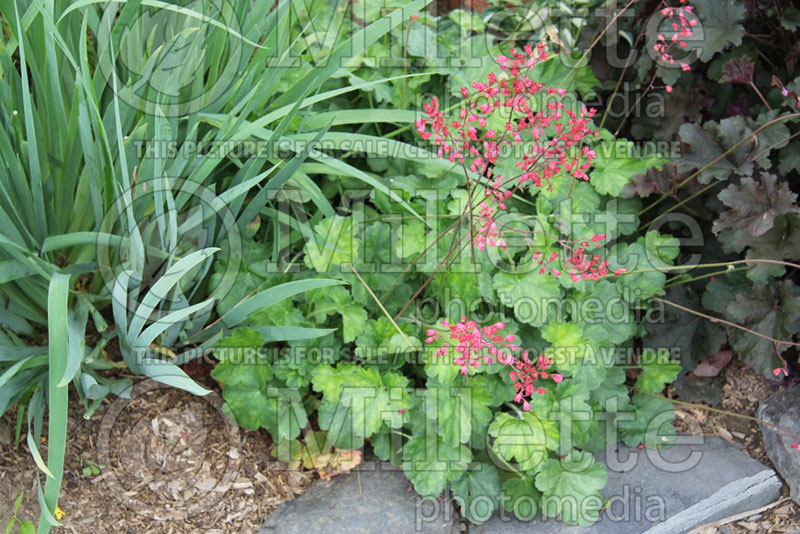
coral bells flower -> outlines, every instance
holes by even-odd
[[[453,362],[461,368],[461,374],[467,374],[470,368],[476,369],[482,364],[491,364],[495,361],[503,364],[513,360],[511,353],[519,349],[515,344],[515,336],[511,334],[501,334],[506,324],[499,322],[483,327],[463,316],[459,322],[452,324],[446,320],[442,320],[441,324],[445,329],[445,333],[449,332],[442,347],[435,352],[435,356],[446,356],[453,352]],[[433,329],[427,329],[426,343],[432,343],[442,339],[442,333]]]
[[[653,48],[664,64],[674,65],[676,61],[670,51],[673,46],[677,46],[681,49],[685,49],[687,45],[686,40],[693,35],[692,27],[698,24],[698,18],[693,14],[694,7],[686,4],[686,0],[680,0],[680,6],[675,8],[667,6],[661,9],[661,13],[667,20],[673,32],[670,38],[666,38],[662,33],[657,34],[657,41]],[[687,71],[691,69],[687,63],[683,62],[679,62],[680,66],[683,71]],[[672,90],[672,86],[666,86],[668,93]]]
[[[569,276],[573,281],[584,280],[592,280],[597,281],[602,277],[609,275],[607,260],[601,259],[600,256],[587,254],[584,247],[589,244],[584,242],[583,246],[576,249],[572,255],[566,260],[569,267]]]
[[[496,222],[494,218],[495,208],[485,202],[481,202],[479,213],[478,212],[480,222],[473,240],[474,243],[479,250],[485,250],[487,245],[491,247],[497,246],[503,249],[507,248],[505,241],[500,236]]]
[[[424,107],[425,117],[417,120],[415,126],[422,138],[433,142],[438,148],[438,156],[460,165],[475,175],[467,173],[470,183],[483,188],[484,197],[477,199],[479,219],[474,228],[473,242],[481,251],[488,246],[506,248],[495,220],[497,213],[506,210],[506,202],[513,193],[511,188],[532,187],[552,189],[552,181],[558,178],[588,180],[587,170],[597,154],[583,143],[590,137],[599,136],[589,128],[595,109],[571,110],[563,103],[567,94],[563,89],[545,88],[543,84],[527,78],[527,73],[539,62],[549,58],[543,43],[533,47],[529,45],[522,51],[510,50],[510,57],[498,56],[502,75],[489,74],[486,81],[478,80],[460,90],[464,99],[457,119],[445,120],[435,97]],[[493,175],[494,167],[503,153],[520,153],[515,163],[518,174],[514,176]],[[504,125],[501,129],[489,128],[491,118],[502,117]]]
[[[514,401],[522,404],[525,411],[530,411],[529,398],[534,394],[545,394],[546,388],[533,384],[539,380],[551,379],[556,383],[560,383],[564,376],[549,371],[552,360],[541,354],[535,363],[530,360],[527,351],[523,351],[520,360],[511,355],[520,349],[515,343],[516,339],[513,334],[502,334],[506,324],[499,322],[480,328],[477,323],[463,316],[459,322],[452,324],[446,320],[441,321],[444,331],[429,328],[426,332],[426,343],[433,343],[444,339],[444,344],[435,352],[435,356],[446,356],[453,352],[453,363],[460,367],[460,373],[467,375],[470,369],[477,369],[483,364],[491,364],[496,361],[511,368],[509,375],[514,383],[515,394]]]
[[[517,393],[514,398],[514,401],[523,405],[523,411],[530,411],[530,405],[528,399],[535,393],[540,395],[546,392],[545,388],[533,384],[540,379],[546,379],[550,378],[557,383],[561,382],[563,378],[561,374],[549,373],[547,370],[553,361],[542,354],[534,364],[528,357],[528,352],[524,351],[521,358],[509,365],[515,369],[508,373],[514,383],[514,387]]]
[[[597,255],[589,254],[586,248],[591,248],[593,243],[598,248],[602,248],[602,243],[606,238],[606,234],[595,234],[589,240],[573,241],[559,241],[563,248],[565,260],[563,268],[557,267],[555,262],[563,255],[558,252],[550,252],[548,256],[539,251],[533,254],[532,259],[539,267],[538,274],[545,274],[550,273],[556,276],[566,273],[574,283],[583,280],[592,280],[597,281],[611,274],[618,276],[626,272],[626,269],[618,269],[612,273],[608,270],[608,261]]]
[[[438,156],[463,167],[472,191],[466,213],[471,213],[469,230],[473,246],[482,251],[488,247],[507,248],[504,233],[516,231],[501,224],[497,219],[507,208],[507,202],[516,190],[542,188],[552,190],[555,180],[590,180],[587,172],[596,154],[587,141],[600,136],[591,129],[595,109],[569,109],[566,89],[546,87],[526,76],[536,64],[549,58],[543,43],[535,47],[528,45],[521,51],[510,49],[510,57],[498,56],[502,75],[489,74],[486,80],[478,80],[460,90],[464,100],[456,119],[446,119],[435,96],[424,107],[425,116],[414,123],[421,137],[438,147]],[[588,241],[575,251],[578,242],[555,239],[568,254],[563,266],[555,264],[561,253],[535,251],[533,260],[539,263],[539,274],[568,275],[575,279],[598,279],[609,274],[606,261],[597,256],[585,254]],[[515,154],[509,175],[495,174],[497,163],[508,154]],[[589,240],[600,249],[606,236],[600,233]],[[498,118],[502,119],[503,127],[498,127]]]

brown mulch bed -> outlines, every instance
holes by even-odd
[[[131,534],[256,533],[263,519],[279,504],[303,493],[315,475],[288,469],[268,455],[270,442],[264,432],[249,432],[223,422],[218,397],[199,398],[179,390],[161,387],[134,395],[131,400],[107,400],[90,421],[83,418],[84,409],[76,398],[71,400],[66,468],[60,502],[65,528],[55,530],[69,533],[104,532]],[[38,521],[38,507],[34,465],[23,439],[19,447],[12,446],[16,414],[8,414],[0,420],[0,519],[3,525],[11,515],[11,505],[21,491],[25,492],[20,518]],[[771,468],[756,422],[699,408],[677,405],[677,431],[721,437]],[[735,360],[721,373],[724,383],[721,410],[754,417],[758,404],[772,392],[769,382]],[[752,516],[738,518],[699,532],[737,534],[756,532],[789,532],[800,528],[800,507],[787,500]],[[83,472],[97,463],[103,466],[98,475]],[[46,442],[42,443],[42,453],[46,455]]]
[[[753,420],[719,413],[700,408],[675,405],[676,415],[676,431],[699,435],[716,435],[770,468],[774,469],[765,449],[763,439],[757,422]],[[721,405],[718,409],[746,416],[755,417],[760,402],[765,399],[774,391],[768,381],[735,358],[720,374],[724,381]],[[763,533],[779,533],[800,530],[800,506],[787,499],[782,502],[750,517],[744,517],[721,525],[697,531],[703,534],[740,534],[756,532]],[[788,498],[788,488],[784,485],[781,495],[781,499]],[[672,398],[671,387],[668,392]]]
[[[83,407],[77,398],[71,400],[65,472],[59,507],[64,513],[61,521],[65,527],[54,531],[74,533],[107,532],[126,534],[177,534],[202,532],[208,534],[256,533],[267,514],[282,502],[303,493],[312,480],[311,474],[286,469],[285,465],[270,458],[268,451],[270,444],[264,432],[250,432],[224,423],[218,407],[204,397],[196,397],[180,390],[164,387],[136,396],[129,401],[116,399],[105,403],[91,420],[85,420]],[[25,493],[20,517],[38,522],[39,510],[35,477],[36,467],[23,440],[17,448],[12,445],[16,415],[7,414],[0,422],[0,517],[3,526],[11,514],[11,505],[21,492]],[[102,466],[98,475],[83,471],[94,466]],[[43,439],[42,454],[46,454],[46,444]]]

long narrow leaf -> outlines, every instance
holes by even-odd
[[[293,341],[310,339],[325,336],[335,331],[335,329],[298,327],[286,326],[262,326],[257,325],[250,327],[261,334],[265,342],[288,341]]]
[[[85,346],[85,335],[89,312],[88,302],[82,299],[76,307],[69,312],[68,323],[68,343],[67,360],[64,373],[59,382],[59,386],[67,386],[80,370],[83,361]]]
[[[128,330],[128,338],[132,340],[138,337],[145,323],[155,308],[168,294],[179,281],[197,265],[207,260],[211,255],[221,249],[215,248],[209,248],[194,252],[181,259],[173,265],[154,283],[137,308],[131,320]]]
[[[299,281],[289,282],[264,290],[241,302],[223,316],[220,321],[229,328],[237,325],[243,321],[252,313],[258,310],[263,309],[298,294],[314,289],[344,284],[342,281],[329,279],[310,279]]]
[[[178,367],[172,364],[158,360],[144,360],[140,362],[140,367],[143,373],[154,380],[182,389],[190,393],[200,396],[210,393],[211,391],[202,387],[195,382],[184,372]]]
[[[312,87],[312,91],[320,86],[348,60],[358,57],[370,46],[393,28],[407,21],[411,15],[417,13],[433,0],[413,0],[402,7],[391,12],[362,29],[356,32],[347,40],[336,47],[328,57],[281,96],[275,104],[279,106],[284,105],[297,95],[303,93],[308,86]]]
[[[135,350],[140,351],[147,349],[156,337],[175,324],[186,320],[192,315],[201,311],[213,304],[214,299],[209,299],[200,303],[172,312],[155,322],[142,332],[132,343]]]
[[[47,466],[39,451],[37,446],[31,433],[29,432],[26,438],[27,445],[37,467],[49,477],[53,478],[54,476]]]
[[[67,431],[68,411],[68,389],[66,385],[59,385],[59,381],[65,374],[68,355],[68,300],[70,276],[56,272],[51,279],[48,300],[49,371],[48,382],[48,468],[52,475],[46,482],[39,527],[39,534],[49,533],[50,523],[47,514],[52,515],[56,510],[62,481]]]
[[[36,221],[29,221],[39,225],[36,234],[38,239],[43,239],[47,226],[47,219],[44,206],[44,194],[36,131],[34,124],[34,116],[27,69],[26,54],[21,23],[17,9],[17,3],[14,2],[15,6],[16,24],[18,33],[21,37],[19,43],[19,58],[21,67],[22,99],[25,124],[27,137],[28,159],[30,174],[29,178],[30,182],[33,208]]]
[[[40,355],[36,356],[29,356],[17,362],[7,369],[0,377],[0,389],[10,380],[20,372],[28,368],[47,364],[48,360],[48,356],[44,355]]]
[[[239,32],[217,20],[202,13],[182,6],[156,0],[142,0],[141,4],[150,7],[168,10],[191,18],[195,18],[205,23],[210,24],[227,32],[251,46],[261,49],[260,45],[248,39]],[[60,23],[70,12],[89,5],[108,2],[108,0],[79,0],[74,2],[64,11],[59,19]],[[125,3],[127,0],[112,0],[117,3]]]
[[[18,261],[9,260],[0,262],[0,284],[8,283],[14,280],[28,276],[33,273],[24,264]]]

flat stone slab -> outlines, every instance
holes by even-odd
[[[791,448],[792,443],[800,441],[784,433],[779,432],[760,422],[760,427],[764,440],[767,453],[774,466],[789,486],[792,500],[796,503],[800,503],[800,450]],[[782,428],[796,435],[800,435],[800,385],[795,385],[772,394],[759,405],[758,418]]]
[[[509,513],[497,514],[484,525],[470,527],[469,534],[681,534],[703,524],[763,506],[778,499],[782,483],[775,473],[728,443],[716,437],[689,436],[679,435],[671,448],[662,451],[631,449],[622,445],[611,447],[596,458],[606,464],[608,472],[608,484],[601,493],[604,498],[610,500],[599,521],[589,528],[570,527],[553,520],[519,521]]]
[[[333,476],[330,482],[316,480],[306,492],[295,500],[283,503],[267,517],[259,534],[391,534],[400,533],[449,534],[459,531],[460,519],[455,512],[449,500],[423,499],[409,489],[411,485],[402,470],[389,463],[367,460],[350,474]]]

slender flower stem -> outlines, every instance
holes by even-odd
[[[784,428],[759,418],[729,411],[698,404],[672,399],[668,397],[651,393],[644,393],[646,395],[668,401],[674,404],[696,408],[724,415],[750,420],[764,425],[778,432],[780,432],[790,436],[795,439],[800,440],[800,436],[799,436]]]
[[[615,97],[618,93],[624,77],[630,65],[631,60],[634,56],[633,52],[636,48],[639,42],[644,35],[644,31],[637,36],[637,37],[626,60],[626,62],[621,72],[614,90],[609,98],[608,102],[599,125],[600,130],[603,128]],[[631,110],[635,109],[632,105]]]
[[[752,330],[737,324],[699,312],[675,303],[657,297],[653,297],[653,300],[655,300],[703,318],[707,319],[713,323],[721,323],[746,332],[772,342],[776,344],[776,347],[780,347],[780,345],[785,345],[800,346],[800,343],[793,342],[791,341],[779,340]]]
[[[767,147],[757,154],[752,157],[753,160],[757,160],[764,154],[769,152],[776,147],[781,144],[788,144],[789,141],[800,134],[800,130],[790,135],[786,138],[771,145]]]
[[[735,260],[727,262],[721,262],[704,264],[688,265],[674,266],[661,268],[657,267],[646,269],[641,269],[625,272],[619,276],[659,271],[664,272],[677,271],[713,267],[726,267],[739,264],[762,263],[776,264],[800,269],[800,265],[793,263],[779,260],[763,259],[745,259],[743,260]]]
[[[727,269],[694,277],[687,279],[680,279],[676,278],[673,282],[665,284],[664,288],[667,288],[692,282],[710,277],[727,274],[731,272],[739,271],[748,269],[745,267],[738,267],[731,269]]]
[[[394,288],[400,281],[432,248],[436,246],[439,241],[452,230],[457,227],[463,217],[463,214],[440,234],[436,238],[436,239],[411,261],[409,265],[402,271],[386,291],[384,294],[384,299],[387,298]]]
[[[632,110],[637,108],[642,99],[646,96],[649,90],[653,88],[653,85],[660,71],[660,65],[655,70],[652,77],[645,90],[640,94],[638,96],[634,103],[631,107]],[[613,137],[616,139],[630,114],[631,113],[627,113],[622,119],[618,127],[614,133]]]
[[[800,117],[800,113],[792,113],[792,114],[781,116],[766,123],[755,130],[743,138],[727,150],[690,175],[675,187],[675,191],[679,190],[683,186],[700,175],[704,171],[724,158],[737,149],[746,142],[756,139],[756,135],[763,130],[779,122],[794,118]],[[659,204],[664,200],[669,197],[665,195],[642,210],[638,214],[639,217]]]
[[[519,470],[514,467],[507,461],[492,447],[491,450],[495,455],[497,459],[498,459],[510,470],[517,474],[522,474]]]
[[[446,263],[456,249],[452,248],[445,257],[442,262],[439,263],[433,273],[429,276],[425,282],[412,296],[403,308],[396,314],[395,318],[399,318],[421,293],[427,286],[433,278]],[[468,234],[466,234],[458,241],[457,246],[466,238]]]
[[[438,328],[438,325],[426,323],[418,319],[412,314],[407,317],[400,317],[397,321],[415,324],[419,326],[434,329]]]
[[[636,0],[629,0],[627,4],[620,9],[603,28],[590,44],[581,56],[576,63],[576,67],[573,67],[568,74],[567,73],[558,86],[569,88],[576,76],[578,66],[586,59],[593,48],[597,45],[608,30],[616,21]],[[568,80],[569,78],[569,84],[564,86],[564,82]]]
[[[415,347],[402,329],[398,325],[392,317],[387,311],[381,302],[377,297],[372,290],[360,275],[352,264],[349,264],[349,267],[371,296],[384,314],[390,321],[399,334],[401,335],[411,349],[417,349]]]
[[[761,92],[753,82],[752,80],[748,83],[757,94],[766,108],[770,111],[772,110],[771,106],[768,104]]]
[[[647,226],[651,226],[657,221],[668,214],[676,210],[693,199],[701,195],[710,189],[718,185],[720,185],[724,182],[718,181],[714,181],[688,197],[678,202],[673,206],[661,213],[656,217],[647,223],[642,225],[637,231],[640,231]],[[677,197],[675,197],[677,201]]]

